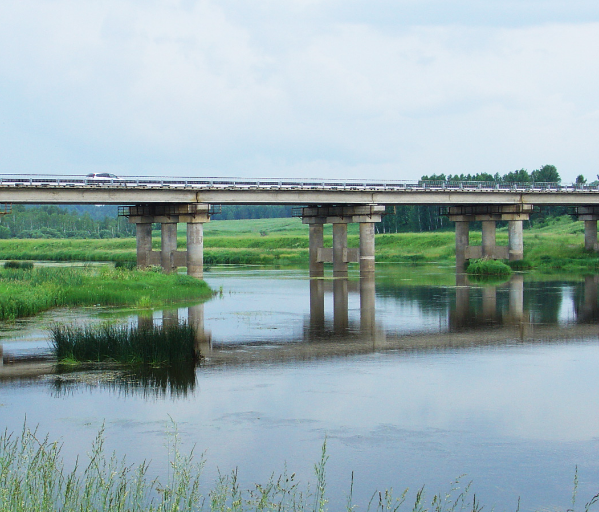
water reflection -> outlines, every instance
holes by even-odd
[[[419,351],[528,341],[582,339],[596,335],[595,325],[599,319],[598,294],[599,276],[587,276],[583,281],[533,280],[521,274],[513,275],[506,283],[492,284],[472,282],[466,274],[444,275],[443,282],[435,284],[412,284],[403,273],[401,279],[386,276],[355,279],[340,278],[307,280],[301,274],[284,280],[264,274],[257,277],[249,272],[235,282],[239,295],[214,300],[208,303],[153,312],[141,312],[128,321],[141,327],[152,323],[167,325],[183,321],[193,326],[196,334],[196,348],[202,359],[200,366],[241,365],[312,359],[389,350]],[[194,387],[193,371],[186,369],[182,372],[153,370],[137,376],[128,374],[105,384],[113,388],[120,386],[127,393],[145,386],[156,388],[158,394],[179,394]],[[14,342],[1,352],[4,363],[18,359],[18,351],[10,350],[28,343]],[[14,364],[5,365],[0,374],[2,380],[20,378]],[[61,390],[78,383],[63,376],[56,386]],[[41,367],[34,375],[41,375],[55,370]],[[40,354],[47,350],[47,342],[39,347]],[[28,347],[26,357],[31,358],[32,351]],[[205,307],[210,311],[206,320]]]
[[[141,366],[127,369],[105,370],[90,369],[87,371],[59,368],[51,379],[52,394],[57,397],[63,397],[85,389],[94,389],[99,388],[108,390],[120,396],[140,395],[144,398],[185,398],[194,391],[197,382],[195,364],[184,364],[175,366],[159,367]]]

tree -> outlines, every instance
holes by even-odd
[[[509,183],[526,183],[532,181],[532,179],[530,175],[526,169],[522,169],[513,171],[504,175],[502,181]]]
[[[575,183],[583,185],[587,183],[587,181],[582,174],[581,174],[577,176]]]
[[[538,182],[552,182],[557,183],[561,181],[559,174],[555,166],[551,165],[543,165],[539,170],[534,170],[531,174],[533,181]]]

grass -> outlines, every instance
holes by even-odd
[[[385,512],[405,510],[415,512],[480,512],[483,508],[468,484],[463,485],[459,479],[451,484],[449,490],[428,496],[423,487],[411,493],[407,489],[397,494],[391,489],[373,493],[369,503],[353,504],[353,475],[346,501],[342,503],[330,503],[327,497],[326,467],[328,460],[325,441],[320,459],[314,466],[315,484],[299,482],[294,472],[290,474],[286,471],[246,490],[239,486],[237,469],[228,474],[221,474],[212,488],[204,488],[201,479],[204,461],[195,459],[193,451],[188,456],[181,453],[176,427],[172,425],[169,435],[169,471],[165,479],[150,478],[150,463],[144,462],[138,465],[128,464],[125,458],[106,454],[104,428],[100,430],[87,457],[77,457],[74,467],[67,468],[61,454],[62,444],[51,440],[24,426],[20,435],[6,432],[0,436],[0,512],[76,512],[176,512],[201,511],[220,512],[247,511],[312,512],[365,510]],[[570,511],[575,512],[578,478],[576,473]],[[582,507],[587,512],[596,504],[599,495],[595,495]]]
[[[193,328],[185,323],[163,326],[150,326],[134,327],[127,325],[106,324],[98,326],[89,326],[55,325],[51,328],[51,340],[55,356],[59,362],[115,362],[129,364],[169,365],[193,362],[197,359],[195,348],[195,333]]]
[[[206,283],[186,275],[174,274],[165,274],[147,271],[130,271],[108,267],[90,268],[57,268],[41,267],[30,270],[14,269],[0,269],[0,320],[9,320],[32,315],[54,307],[69,306],[142,306],[149,307],[189,300],[197,300],[211,296],[211,291]]]
[[[204,261],[207,265],[224,264],[242,264],[296,266],[308,264],[308,226],[302,224],[300,218],[262,219],[208,222],[204,229]],[[524,251],[528,266],[546,272],[569,272],[576,273],[599,270],[599,254],[584,250],[584,225],[565,216],[551,219],[533,228],[524,230]],[[105,239],[89,240],[55,239],[0,240],[0,258],[14,260],[95,261],[127,262],[131,264],[136,261],[135,238],[125,239]],[[376,236],[376,262],[414,264],[432,262],[451,263],[455,262],[455,234],[451,231],[419,233],[380,234]],[[348,227],[348,247],[359,247],[358,226],[351,223]],[[497,229],[497,244],[508,245],[507,227]],[[182,223],[179,227],[178,248],[184,250],[186,242],[185,227]],[[478,246],[481,242],[481,232],[471,230],[470,243]],[[325,227],[325,247],[332,247],[331,225]],[[160,250],[160,233],[154,232],[153,250]]]

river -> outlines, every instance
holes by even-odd
[[[494,286],[472,283],[448,269],[434,266],[401,267],[380,264],[375,280],[310,280],[306,270],[213,267],[204,278],[219,293],[206,304],[149,313],[95,308],[57,310],[1,327],[4,366],[0,367],[0,427],[19,432],[24,423],[65,442],[62,453],[68,463],[87,453],[100,427],[105,426],[106,446],[134,463],[150,460],[151,474],[167,474],[167,441],[171,420],[177,425],[182,449],[205,457],[204,489],[212,488],[219,471],[226,474],[237,467],[241,486],[247,488],[287,469],[303,482],[315,480],[313,469],[327,440],[327,492],[331,510],[343,509],[353,476],[354,501],[362,511],[375,490],[410,488],[410,497],[424,484],[429,494],[448,490],[459,476],[462,487],[470,482],[479,502],[489,508],[516,510],[520,496],[520,510],[565,509],[570,506],[577,467],[579,508],[599,490],[599,317],[597,277],[516,275],[508,282]],[[43,358],[49,352],[48,327],[53,323],[82,323],[112,320],[131,323],[173,321],[191,321],[198,329],[198,346],[205,357],[197,368],[139,373],[92,369],[57,373]]]

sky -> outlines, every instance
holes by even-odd
[[[589,0],[1,0],[0,5],[0,174],[84,174],[105,171],[123,176],[264,177],[412,180],[431,174],[504,173],[523,168],[531,171],[549,163],[556,166],[564,182],[572,182],[581,173],[591,182],[599,172],[599,1]]]

